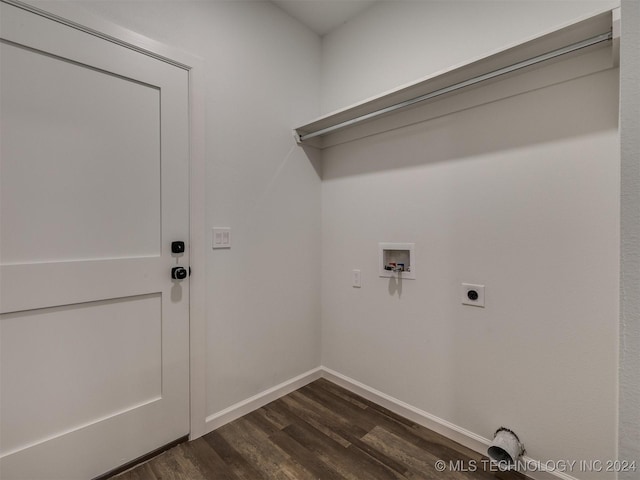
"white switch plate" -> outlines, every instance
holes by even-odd
[[[225,227],[214,227],[212,230],[212,249],[231,248],[231,228]]]
[[[462,304],[467,305],[475,306],[484,308],[485,304],[485,286],[483,285],[472,284],[462,283],[461,296]],[[478,297],[474,299],[475,295],[469,292],[475,292]]]
[[[361,271],[358,269],[354,269],[352,272],[352,286],[355,288],[361,288]]]

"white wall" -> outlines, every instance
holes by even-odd
[[[640,459],[640,218],[638,214],[640,206],[640,127],[640,35],[640,2],[633,0],[622,0],[621,86],[621,130],[622,186],[621,231],[622,235],[621,250],[622,269],[621,274],[620,373],[619,444],[620,459]],[[634,471],[620,475],[620,479],[630,480],[639,478]]]
[[[620,177],[618,121],[618,70],[611,70],[323,150],[323,365],[488,439],[498,426],[505,425],[519,432],[531,457],[538,459],[616,459],[617,447]],[[518,8],[490,16],[477,2],[399,3],[378,5],[324,39],[323,109],[336,108],[442,68],[447,57],[453,63],[563,22],[580,13],[580,5],[557,2],[535,10],[529,2],[517,2]],[[377,276],[377,242],[415,242],[418,278],[397,284]],[[486,309],[461,306],[459,289],[462,282],[486,284]],[[453,43],[438,57],[429,53],[446,45],[438,31],[419,27],[433,9]],[[362,269],[362,289],[351,288],[351,269]],[[400,54],[393,39],[398,37],[409,48]],[[603,474],[572,473],[579,478],[603,478]],[[429,54],[419,55],[423,46]]]
[[[320,349],[320,179],[316,169],[294,142],[291,132],[292,125],[318,114],[320,41],[317,36],[268,2],[230,1],[200,2],[181,2],[92,1],[78,3],[78,7],[153,39],[203,58],[206,87],[206,221],[209,235],[212,226],[232,227],[233,246],[230,250],[207,250],[207,414],[211,415],[319,365]]]
[[[519,42],[573,20],[577,17],[617,5],[617,0],[592,1],[588,0],[479,0],[423,1],[398,0],[379,2],[346,24],[323,37],[322,52],[322,99],[321,108],[324,113],[336,110],[457,64]]]

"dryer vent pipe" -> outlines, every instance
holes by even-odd
[[[515,433],[509,429],[501,426],[496,432],[492,443],[488,450],[488,455],[492,462],[495,462],[503,468],[509,468],[515,465],[516,462],[524,452],[524,447]]]

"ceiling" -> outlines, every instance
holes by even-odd
[[[270,0],[275,4],[292,16],[310,28],[319,35],[323,36],[340,25],[350,20],[379,0]]]

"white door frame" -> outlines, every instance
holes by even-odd
[[[43,10],[26,2],[17,0],[0,0],[3,2],[14,5],[118,44],[183,68],[189,72],[190,158],[189,162],[190,174],[190,259],[193,272],[190,278],[189,320],[190,344],[189,348],[190,364],[190,439],[198,438],[206,433],[206,331],[205,298],[206,235],[205,222],[205,157],[204,126],[205,110],[203,62],[201,58],[166,45],[64,3],[52,2]]]

